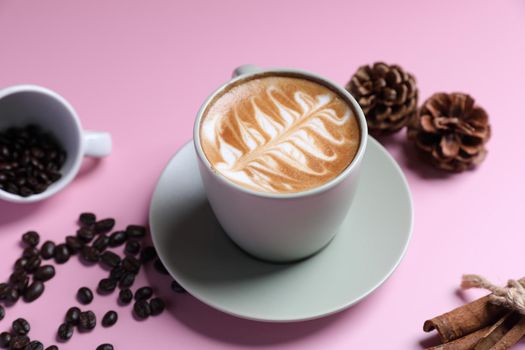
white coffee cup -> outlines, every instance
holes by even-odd
[[[33,85],[14,85],[0,90],[0,130],[12,127],[19,127],[31,124],[37,125],[53,134],[60,143],[67,153],[66,161],[61,170],[62,177],[47,188],[44,192],[26,197],[0,190],[0,199],[17,203],[28,203],[40,201],[53,195],[65,188],[73,179],[79,171],[84,156],[103,157],[110,154],[112,146],[110,133],[83,130],[79,119],[73,107],[59,94],[44,87]]]
[[[194,143],[198,158],[200,173],[209,202],[220,224],[231,239],[249,254],[262,259],[277,262],[285,262],[303,259],[316,253],[328,244],[337,232],[348,212],[358,184],[359,170],[367,142],[367,124],[362,110],[356,101],[347,91],[331,81],[312,73],[300,70],[284,69],[262,69],[252,65],[238,67],[234,72],[234,78],[214,92],[203,104],[197,115],[194,130]],[[349,166],[334,179],[320,186],[303,192],[286,194],[278,194],[257,192],[233,183],[214,170],[205,155],[200,140],[200,124],[208,105],[216,96],[233,84],[243,80],[248,80],[258,75],[267,75],[272,73],[313,80],[329,87],[339,93],[354,110],[359,123],[361,139],[357,153]]]

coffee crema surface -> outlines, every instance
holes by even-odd
[[[234,85],[213,100],[205,112],[200,125],[200,143],[207,159],[215,170],[231,181],[243,187],[261,192],[274,193],[288,193],[301,192],[320,186],[336,177],[351,163],[357,152],[360,141],[360,130],[358,121],[353,110],[338,93],[319,83],[300,78],[273,75],[259,77]]]

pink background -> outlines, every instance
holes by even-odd
[[[0,2],[0,87],[20,83],[37,83],[57,90],[75,106],[86,128],[112,132],[115,152],[103,162],[86,161],[81,175],[64,192],[40,204],[24,206],[0,203],[0,277],[6,279],[19,252],[18,239],[25,230],[36,229],[45,237],[59,240],[73,232],[77,213],[89,209],[103,216],[115,216],[120,227],[132,223],[146,223],[150,197],[160,172],[177,149],[191,138],[192,122],[201,102],[243,62],[267,66],[287,66],[311,70],[345,85],[358,66],[380,60],[401,65],[416,75],[422,100],[438,91],[468,91],[489,112],[493,128],[488,158],[477,171],[447,177],[419,164],[404,141],[404,133],[384,141],[407,175],[415,206],[415,229],[408,253],[396,272],[377,292],[355,307],[331,317],[302,323],[277,325],[242,320],[217,312],[191,297],[171,294],[168,279],[151,272],[142,273],[138,284],[155,283],[161,295],[169,296],[170,312],[141,323],[130,318],[130,309],[113,305],[115,296],[97,297],[92,307],[98,314],[116,306],[121,319],[113,329],[98,328],[90,334],[77,335],[60,349],[94,349],[100,342],[113,342],[118,350],[146,348],[153,341],[158,349],[243,349],[247,348],[314,349],[355,349],[362,348],[421,349],[420,342],[429,337],[422,332],[422,321],[481,294],[477,292],[455,293],[462,273],[482,273],[499,283],[523,276],[525,164],[522,142],[525,128],[524,87],[525,69],[525,2],[520,0],[498,1],[278,1],[142,1],[120,0],[60,1],[4,0]],[[99,268],[82,268],[76,259],[58,268],[57,277],[47,284],[45,296],[31,304],[18,303],[0,323],[0,331],[7,329],[15,314],[27,317],[33,325],[32,335],[50,344],[67,308],[75,303],[74,292],[83,284],[94,286],[104,274]]]

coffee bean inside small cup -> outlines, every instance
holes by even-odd
[[[36,125],[28,125],[23,127],[12,127],[0,131],[0,190],[24,197],[28,197],[32,195],[44,192],[50,185],[62,178],[61,169],[65,162],[67,155],[65,150],[52,133],[49,132]]]

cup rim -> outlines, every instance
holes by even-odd
[[[346,90],[331,80],[305,70],[284,68],[258,68],[256,71],[240,75],[223,84],[210,95],[204,102],[199,110],[194,124],[193,135],[193,141],[196,152],[200,160],[219,182],[246,194],[262,198],[279,199],[293,199],[314,196],[327,191],[337,186],[353,172],[359,165],[365,153],[368,136],[368,131],[367,124],[364,113],[355,98]],[[334,178],[327,182],[319,186],[304,191],[288,193],[274,193],[257,191],[247,188],[241,186],[228,179],[217,171],[208,160],[202,148],[200,140],[200,127],[203,116],[211,101],[230,86],[242,80],[248,80],[253,79],[257,76],[262,76],[272,74],[302,78],[322,84],[335,91],[349,103],[353,109],[358,120],[360,129],[360,140],[357,152],[348,166]]]
[[[19,84],[0,89],[0,100],[16,93],[31,92],[44,95],[55,100],[66,108],[75,126],[78,133],[77,145],[79,150],[75,156],[74,162],[69,172],[56,182],[52,184],[53,186],[47,188],[44,192],[25,197],[8,192],[4,190],[0,189],[0,199],[15,203],[34,203],[49,198],[62,190],[72,181],[79,169],[81,164],[81,156],[84,152],[84,144],[82,140],[82,128],[79,117],[71,104],[66,99],[56,92],[45,87],[32,84]],[[68,157],[73,156],[68,153]]]

